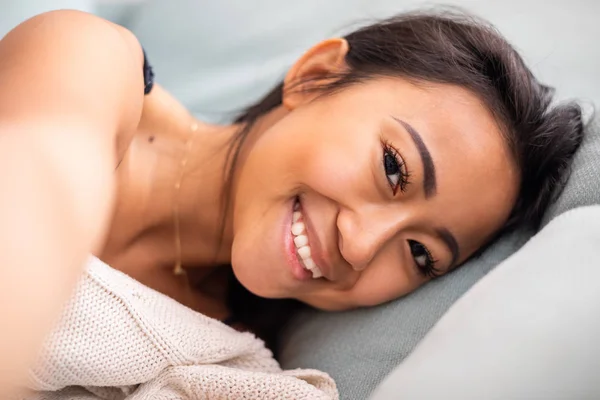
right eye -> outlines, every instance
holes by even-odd
[[[406,187],[409,183],[408,179],[409,177],[406,166],[402,158],[399,154],[397,150],[388,143],[383,143],[383,166],[386,176],[386,178],[392,190],[393,195],[396,195],[399,188],[403,193],[406,189]]]

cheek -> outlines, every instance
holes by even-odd
[[[253,151],[251,162],[240,180],[241,185],[240,198],[257,200],[260,196],[263,201],[300,190],[314,192],[331,199],[337,200],[358,194],[364,195],[369,193],[373,186],[372,166],[373,154],[371,150],[373,146],[365,136],[351,140],[339,140],[333,137],[314,138],[309,134],[302,139],[274,141],[268,146]]]
[[[328,147],[323,146],[312,154],[308,162],[304,163],[304,168],[302,172],[302,180],[304,184],[314,191],[321,193],[327,197],[337,199],[349,194],[356,186],[356,179],[364,175],[366,169],[361,161],[366,157],[357,153],[351,149],[336,146]]]
[[[344,203],[352,199],[372,197],[375,188],[373,180],[373,159],[377,156],[373,153],[378,139],[373,135],[353,133],[349,132],[344,139],[334,135],[330,137],[303,143],[303,149],[304,156],[298,167],[297,181],[309,190],[320,194],[337,202]]]
[[[377,118],[357,115],[341,107],[316,106],[307,110],[295,111],[275,126],[272,132],[266,132],[264,143],[265,147],[260,159],[276,161],[267,166],[272,174],[287,172],[289,177],[294,177],[298,183],[311,187],[316,191],[325,193],[332,192],[332,195],[343,193],[347,185],[362,181],[366,173],[370,173],[373,151],[379,140]]]

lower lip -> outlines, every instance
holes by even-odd
[[[297,280],[302,281],[312,280],[312,273],[303,267],[298,257],[295,244],[293,240],[293,236],[291,230],[293,207],[295,200],[293,200],[290,209],[289,217],[284,225],[285,230],[284,237],[287,260],[293,277]]]

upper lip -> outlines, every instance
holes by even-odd
[[[323,255],[321,243],[315,231],[307,212],[305,208],[301,207],[301,210],[307,236],[311,251],[311,257],[322,273],[324,278],[329,280],[333,280],[331,274],[332,268]]]

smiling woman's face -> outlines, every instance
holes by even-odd
[[[255,140],[239,171],[235,194],[232,263],[236,276],[245,287],[259,296],[274,298],[295,298],[320,308],[334,310],[379,304],[407,294],[429,280],[454,268],[477,250],[503,225],[516,199],[519,175],[496,121],[475,95],[460,87],[436,84],[416,85],[400,78],[382,78],[351,86],[333,95],[310,99],[308,94],[297,94],[283,100],[286,107],[275,112],[274,122]]]

